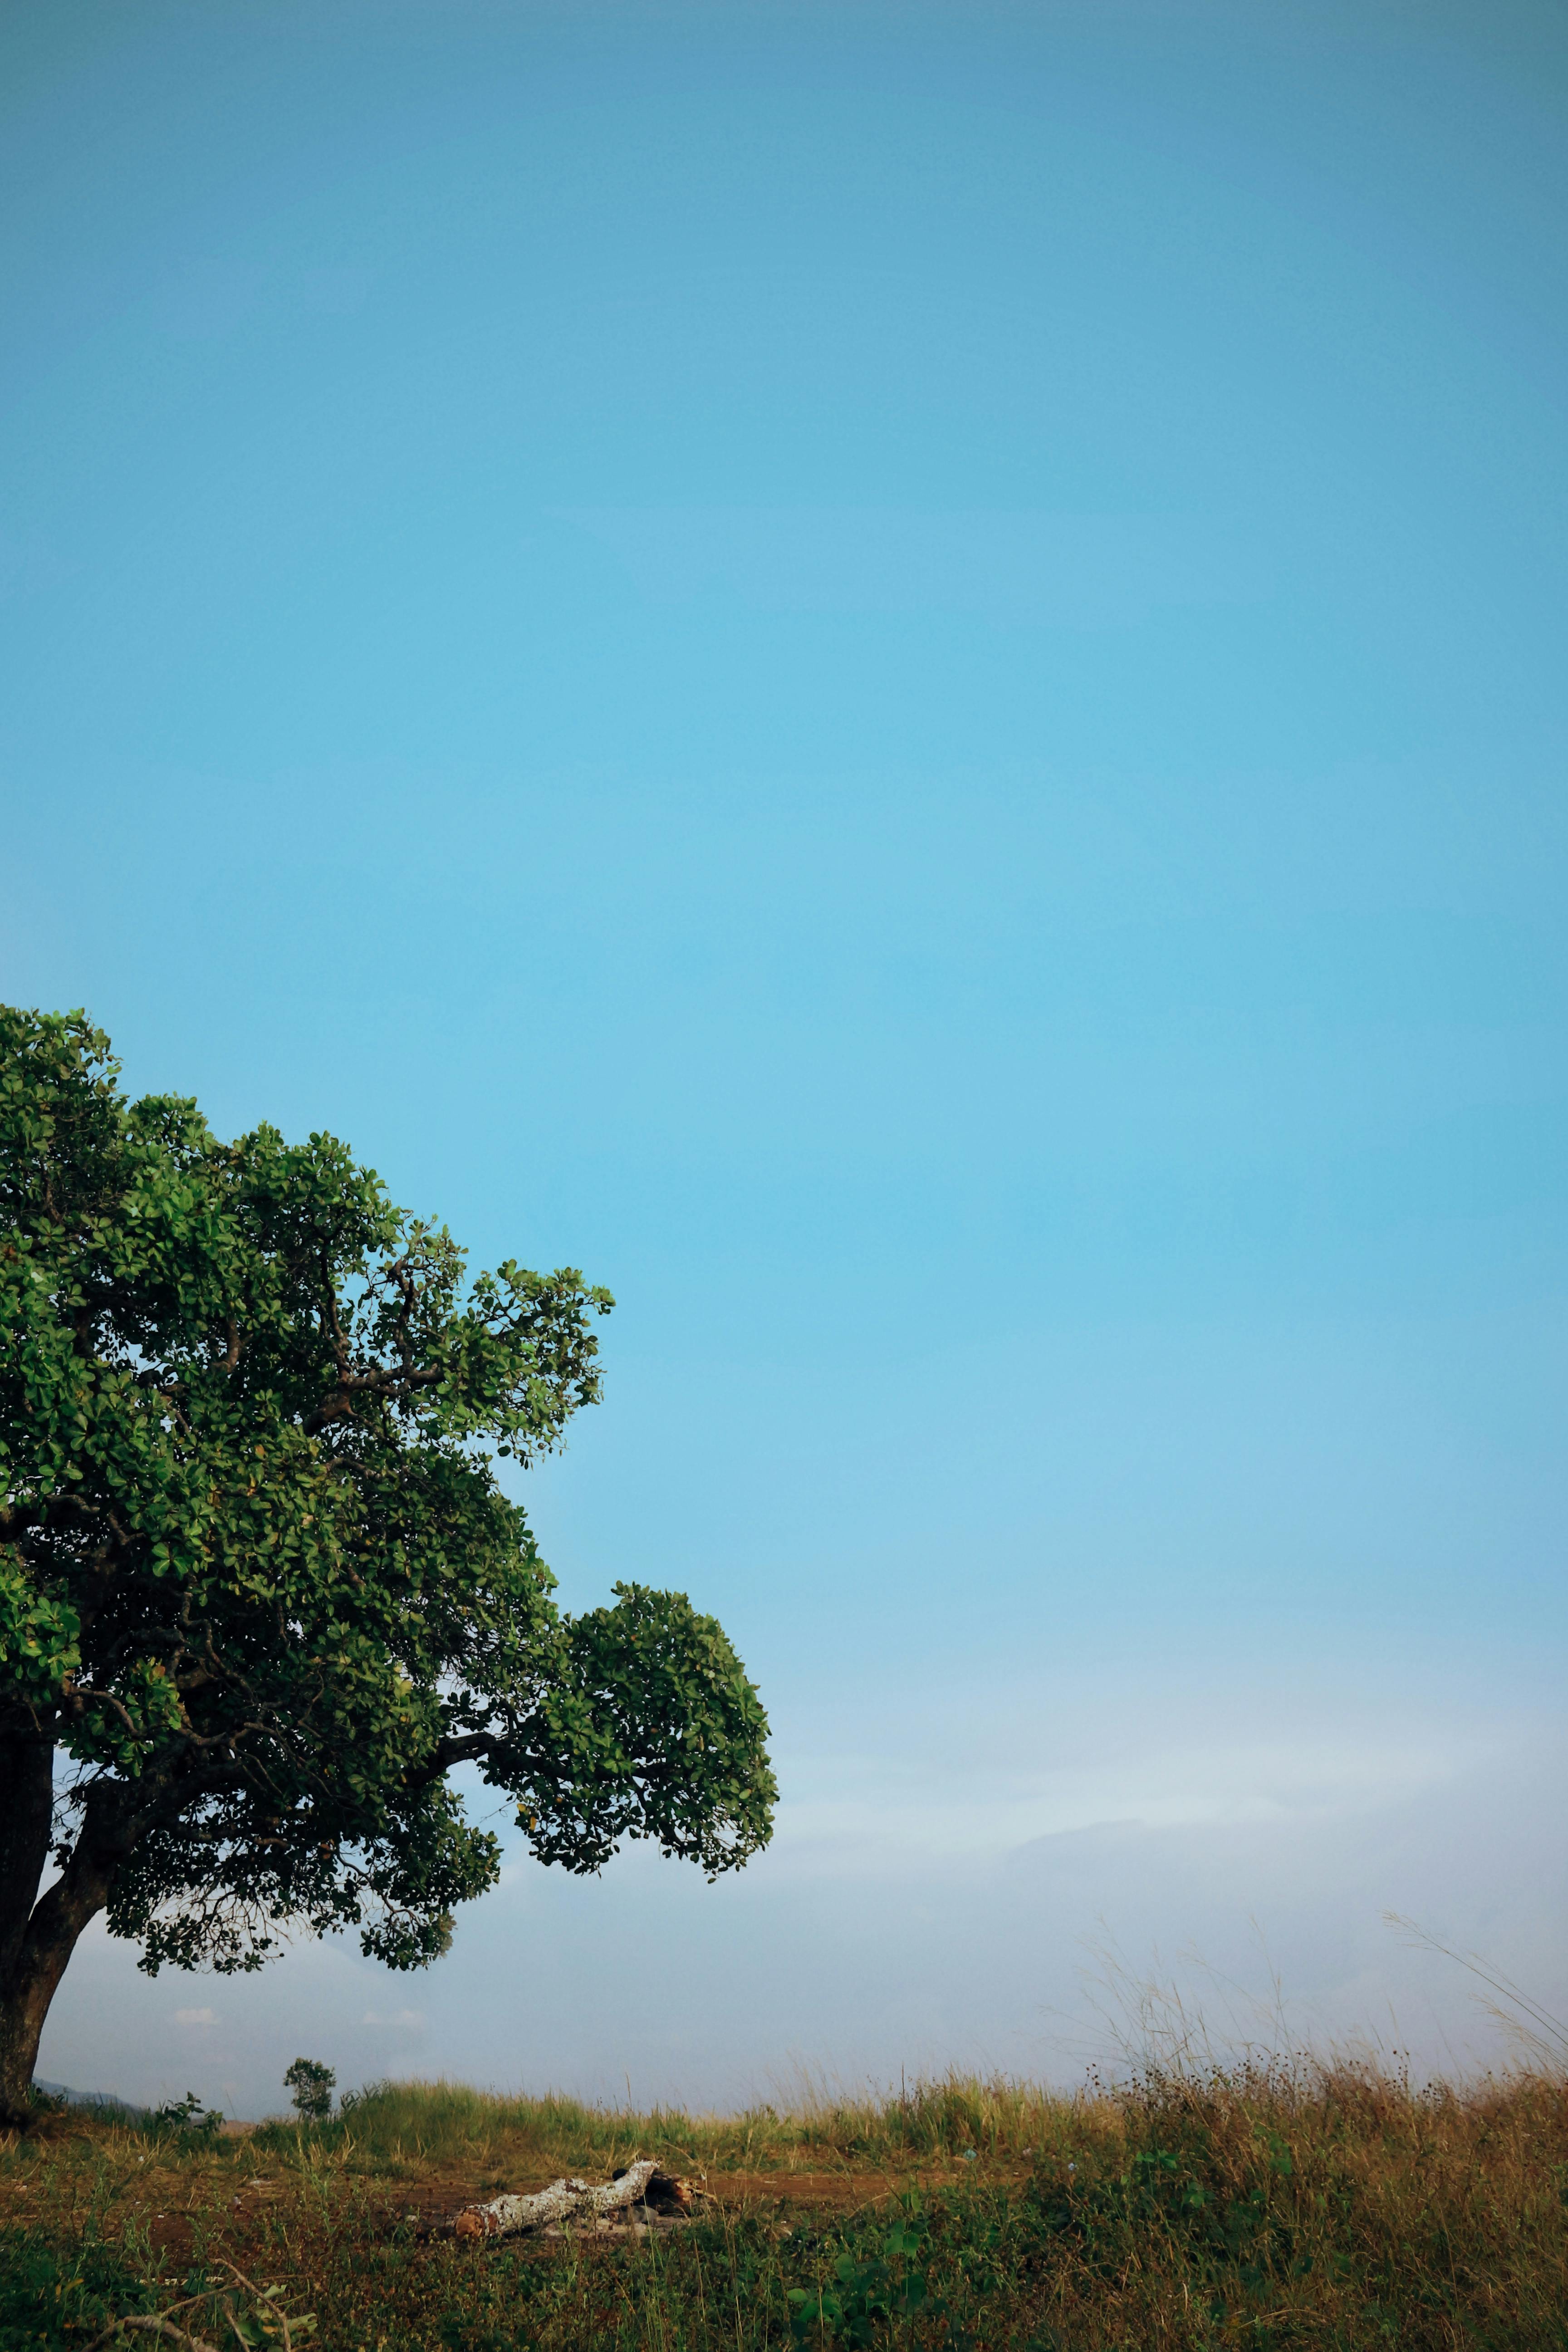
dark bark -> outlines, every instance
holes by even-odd
[[[48,1857],[53,1801],[53,1743],[30,1728],[0,1737],[0,2126],[17,2127],[30,2120],[29,2095],[41,2033],[50,2003],[82,1929],[109,1899],[118,1856],[91,1836],[88,1822],[61,1875],[40,1900],[38,1889]]]
[[[5,1983],[18,1954],[48,1855],[53,1804],[53,1740],[26,1719],[0,1733],[0,1987]]]

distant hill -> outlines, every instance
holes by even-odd
[[[128,2120],[140,2121],[145,2119],[148,2111],[113,2094],[99,2092],[81,2092],[66,2085],[35,2077],[34,2087],[41,2093],[62,2099],[71,2105],[110,2111],[124,2116]]]

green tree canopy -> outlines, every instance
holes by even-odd
[[[768,1840],[774,1794],[763,1708],[721,1628],[681,1596],[620,1583],[613,1606],[563,1616],[522,1511],[499,1486],[493,1457],[530,1463],[600,1391],[592,1319],[613,1303],[570,1268],[542,1276],[510,1262],[471,1279],[449,1234],[394,1208],[378,1179],[327,1134],[292,1147],[269,1127],[222,1144],[185,1098],[126,1099],[107,1039],[83,1017],[0,1009],[0,2114],[23,2113],[43,2018],[80,1930],[97,1912],[142,1948],[142,1966],[258,1967],[287,1929],[358,1928],[364,1950],[396,1968],[422,1966],[447,1948],[454,1908],[495,1882],[498,1841],[468,1822],[448,1774],[465,1761],[510,1800],[536,1857],[593,1872],[633,1835],[716,1873],[737,1867]]]

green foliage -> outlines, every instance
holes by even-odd
[[[334,2071],[320,2062],[299,2057],[287,2068],[283,2081],[292,2094],[293,2105],[302,2119],[312,2122],[324,2121],[331,2114],[336,2078]]]
[[[218,2138],[225,2118],[222,2111],[205,2107],[193,2091],[182,2100],[169,2102],[153,2111],[148,2120],[153,2130],[165,2129],[191,2135],[197,2138],[210,2141]]]
[[[59,1848],[105,1863],[110,1931],[141,1941],[144,1966],[258,1967],[286,1928],[358,1927],[364,1950],[398,1969],[421,1966],[447,1948],[455,1907],[494,1883],[498,1842],[468,1822],[446,1776],[465,1760],[511,1800],[536,1855],[580,1872],[598,1869],[626,1836],[648,1836],[713,1874],[741,1865],[769,1837],[773,1797],[762,1706],[721,1628],[680,1595],[617,1584],[615,1606],[563,1617],[522,1511],[497,1484],[495,1456],[530,1463],[600,1391],[592,1319],[613,1303],[572,1268],[539,1276],[509,1262],[471,1280],[447,1230],[395,1208],[378,1179],[328,1134],[291,1147],[269,1126],[223,1144],[183,1097],[124,1098],[107,1040],[85,1017],[0,1012],[0,1733],[61,1745],[75,1766],[76,1835]]]
[[[287,2352],[315,2336],[316,2315],[289,2308],[292,2298],[280,2282],[260,2287],[229,2263],[219,2262],[216,2273],[200,2265],[182,2283],[184,2291],[172,2303],[149,2276],[140,2274],[124,2252],[89,2235],[84,2244],[63,2247],[44,2231],[5,2231],[0,2237],[0,2352],[38,2352],[38,2347],[83,2347],[110,2336],[114,2321],[156,2315],[163,2323],[158,2340],[205,2339],[209,2336],[247,2347],[245,2352]],[[149,2340],[140,2326],[117,2338],[123,2344]]]
[[[205,2296],[191,2298],[192,2302],[208,2304],[222,2330],[247,2352],[291,2352],[294,2346],[316,2334],[316,2315],[289,2309],[290,2297],[281,2282],[260,2287],[230,2264],[225,2264],[234,2284],[209,2290]],[[188,2329],[193,2322],[189,2310],[181,2314]]]
[[[930,2231],[912,2209],[872,2245],[850,2245],[832,2262],[827,2276],[810,2287],[792,2287],[785,2292],[793,2342],[801,2346],[828,2342],[858,2348],[870,2347],[896,2324],[920,2317],[930,2325],[922,2331],[926,2342],[958,2346],[971,2339],[947,2326],[938,2336],[937,2326],[946,2318],[947,2305],[931,2293],[926,2261]]]
[[[1035,2209],[1050,2236],[1069,2242],[1084,2269],[1115,2279],[1153,2242],[1167,2250],[1215,2327],[1264,2304],[1304,2280],[1313,2266],[1289,2187],[1293,2161],[1277,2134],[1263,2134],[1252,2149],[1220,2151],[1198,2139],[1176,2149],[1158,2144],[1137,2147],[1125,2163],[1103,2175],[1076,2168]]]
[[[112,2317],[146,2310],[151,2297],[132,2265],[119,2251],[96,2243],[64,2245],[51,2233],[26,2229],[6,2231],[0,2242],[0,2352],[40,2352],[40,2347],[82,2347]]]

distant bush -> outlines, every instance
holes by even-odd
[[[294,2106],[304,2121],[321,2122],[330,2117],[336,2078],[334,2071],[319,2062],[299,2056],[289,2067],[283,2079],[292,2094]]]

